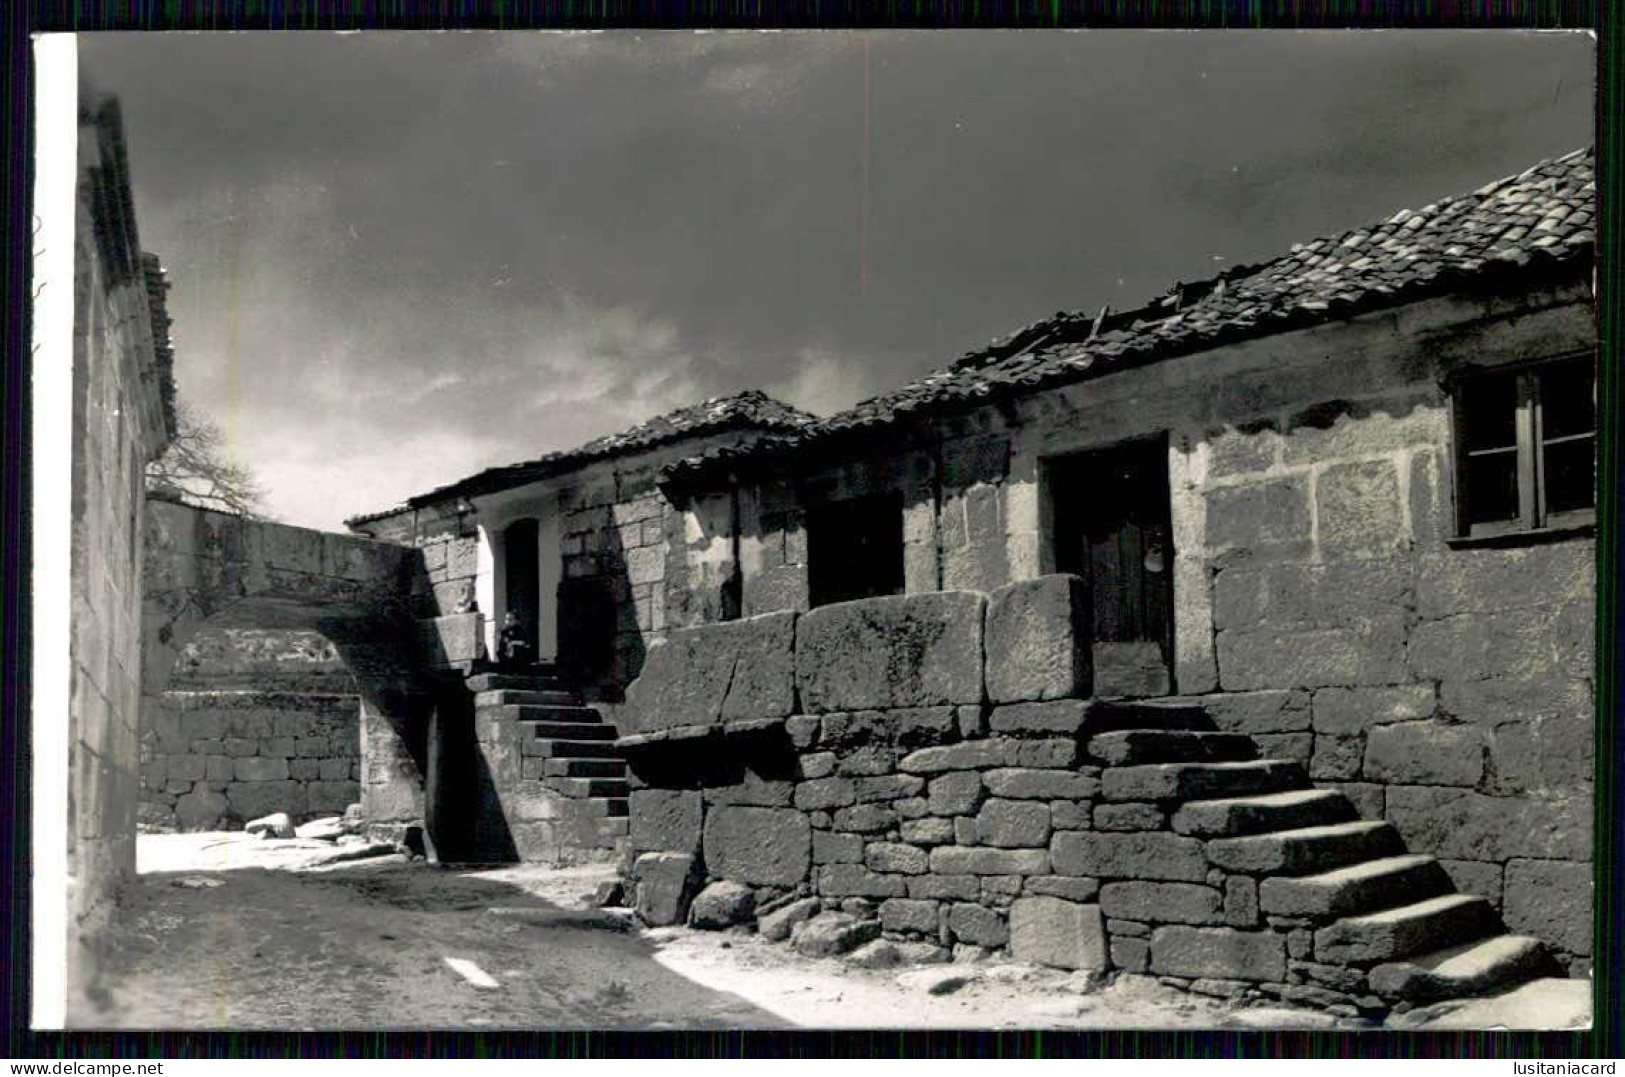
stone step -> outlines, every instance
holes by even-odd
[[[576,758],[619,759],[619,748],[613,740],[593,741],[566,739],[532,738],[521,742],[523,755]]]
[[[1130,766],[1143,764],[1254,760],[1258,753],[1253,739],[1246,734],[1181,730],[1140,730],[1115,731],[1094,736],[1088,743],[1088,754],[1112,766]]]
[[[596,821],[596,829],[600,836],[607,838],[625,837],[629,835],[629,816],[624,816],[602,818]]]
[[[598,741],[616,739],[615,728],[603,723],[592,724],[549,721],[522,722],[522,728],[539,739],[590,740]]]
[[[1212,731],[1216,728],[1204,706],[1198,704],[1164,701],[1095,700],[1090,709],[1086,727],[1090,733],[1103,733],[1128,730],[1179,730]]]
[[[603,724],[602,716],[596,708],[576,705],[503,705],[496,707],[483,707],[478,709],[484,717],[517,722],[555,722],[579,724]]]
[[[515,705],[567,706],[580,706],[581,700],[577,693],[566,690],[533,690],[498,689],[476,692],[474,698],[476,708]]]
[[[613,817],[629,817],[629,801],[623,797],[588,797],[590,798],[569,799],[560,803],[560,818],[576,820],[594,820]]]
[[[1344,794],[1337,790],[1301,789],[1258,796],[1190,801],[1179,807],[1171,819],[1171,828],[1178,833],[1197,836],[1239,835],[1344,822],[1354,819],[1357,813],[1353,805]]]
[[[1305,877],[1267,877],[1259,886],[1259,907],[1264,914],[1329,920],[1393,906],[1397,903],[1446,894],[1452,890],[1451,881],[1435,858],[1425,855],[1411,854],[1383,857]]]
[[[626,799],[629,795],[629,785],[624,779],[602,778],[546,778],[543,783],[549,788],[571,798],[608,797]]]
[[[1139,801],[1199,800],[1221,797],[1242,797],[1296,789],[1307,785],[1308,779],[1300,764],[1294,761],[1268,759],[1242,762],[1170,763],[1108,768],[1102,772],[1102,793],[1106,800]]]
[[[1396,855],[1405,851],[1403,840],[1389,823],[1382,821],[1353,821],[1209,840],[1204,850],[1210,863],[1224,870],[1256,875],[1295,876],[1328,871],[1380,857]]]
[[[549,778],[607,778],[612,779],[625,777],[626,765],[621,759],[567,758],[551,758],[543,761],[543,776]]]
[[[539,691],[567,690],[568,686],[558,674],[553,672],[532,673],[482,673],[465,678],[465,688],[474,693],[502,690]]]
[[[1315,959],[1321,963],[1369,965],[1393,961],[1415,954],[1472,941],[1502,930],[1492,906],[1483,898],[1469,895],[1451,894],[1367,914],[1341,919],[1315,932],[1314,942]]]
[[[1406,961],[1378,965],[1368,973],[1371,991],[1387,1000],[1419,1004],[1452,998],[1486,994],[1525,980],[1549,976],[1563,976],[1562,971],[1540,940],[1527,936],[1500,935],[1424,954]]]

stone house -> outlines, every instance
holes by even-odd
[[[1171,290],[1136,310],[1096,309],[1046,318],[904,387],[820,420],[753,394],[704,403],[574,451],[484,473],[349,524],[362,534],[422,548],[427,572],[419,609],[449,664],[471,664],[494,643],[493,614],[516,609],[559,679],[599,702],[623,745],[591,773],[619,783],[609,758],[674,740],[683,699],[622,703],[654,646],[682,629],[899,596],[991,592],[1064,573],[1081,580],[1082,670],[1061,696],[1177,700],[1348,798],[1363,818],[1389,822],[1413,853],[1432,854],[1459,890],[1485,897],[1511,928],[1541,938],[1578,973],[1589,965],[1593,769],[1595,328],[1592,310],[1595,194],[1591,151],[1584,149],[1481,188]],[[539,760],[490,768],[496,800],[516,781],[590,772]],[[982,711],[949,724],[973,730],[998,703],[990,669],[976,699],[933,700]],[[919,683],[923,669],[904,647],[892,675]],[[493,710],[480,742],[498,756],[502,716]],[[776,716],[808,706],[807,686],[797,680]],[[633,765],[631,788],[661,785]],[[802,629],[785,627],[799,667]]]
[[[168,286],[156,256],[142,251],[136,225],[121,114],[116,100],[82,88],[79,97],[75,216],[71,500],[68,827],[68,954],[69,1014],[83,1016],[100,990],[101,940],[121,883],[134,874],[142,643],[141,629],[144,481],[146,463],[161,453],[175,433],[173,359],[165,297]]]

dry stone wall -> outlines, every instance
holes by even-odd
[[[340,813],[360,798],[359,700],[353,678],[332,643],[315,631],[227,629],[201,631],[183,649],[158,712],[142,731],[140,826],[145,831],[192,831],[240,827],[245,821],[274,812],[286,812],[297,821]]]
[[[1293,894],[1267,892],[1271,875],[1308,870],[1281,859],[1305,854],[1289,839],[1229,843],[1222,798],[1297,789],[1278,828],[1349,822],[1357,814],[1346,798],[1313,790],[1301,762],[1270,757],[1252,738],[1223,732],[1199,704],[1166,701],[1153,706],[1092,700],[1087,670],[1060,686],[1055,668],[1024,661],[1024,649],[991,647],[993,638],[1072,639],[1086,620],[1077,579],[1052,575],[983,594],[955,592],[866,600],[681,632],[655,650],[626,707],[638,730],[620,738],[631,775],[628,883],[640,916],[650,923],[750,921],[769,936],[785,937],[798,919],[819,924],[794,930],[803,953],[835,953],[875,937],[929,956],[999,952],[1064,968],[1147,972],[1220,995],[1282,998],[1359,1012],[1383,1009],[1366,976],[1373,964],[1292,906]],[[1545,923],[1519,925],[1573,962],[1579,959],[1583,920],[1554,907],[1590,908],[1588,891],[1548,895]],[[1393,830],[1363,831],[1359,824],[1335,862],[1400,853]],[[1247,760],[1213,769],[1144,765],[1152,745],[1197,759]],[[1248,700],[1260,722],[1295,701],[1258,694]],[[743,691],[727,673],[748,653],[756,675]],[[1534,880],[1511,864],[1507,872],[1526,887]],[[1000,702],[986,698],[991,683],[1002,684]]]

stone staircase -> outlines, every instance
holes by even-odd
[[[1181,703],[1120,705],[1114,731],[1095,734],[1088,740],[1088,755],[1101,765],[1103,801],[1157,802],[1166,810],[1169,830],[1200,841],[1211,872],[1255,881],[1258,919],[1286,937],[1287,975],[1280,996],[1327,1006],[1344,1003],[1362,1011],[1399,1008],[1501,990],[1538,976],[1562,976],[1562,971],[1540,940],[1508,934],[1489,900],[1458,892],[1435,857],[1408,852],[1400,833],[1388,822],[1360,819],[1352,802],[1341,791],[1315,788],[1298,762],[1259,758],[1255,743],[1246,735],[1215,731],[1202,709]],[[1158,972],[1158,954],[1153,943],[1149,971]]]
[[[476,731],[490,771],[491,803],[482,804],[476,823],[476,845],[488,851],[501,842],[491,838],[499,823],[506,828],[513,846],[512,854],[523,860],[566,860],[598,850],[611,851],[628,833],[629,786],[614,727],[604,721],[597,708],[587,705],[553,666],[538,666],[526,672],[485,672],[468,677],[466,687],[473,695]]]

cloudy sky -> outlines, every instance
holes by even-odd
[[[123,99],[141,237],[170,270],[179,392],[216,420],[270,489],[270,510],[285,521],[323,528],[482,468],[568,447],[694,400],[756,386],[817,413],[833,411],[950,361],[966,350],[1053,311],[1134,305],[1170,286],[1489,181],[1592,141],[1593,43],[1589,35],[1428,32],[1307,34],[1046,32],[723,34],[130,34],[81,36],[81,72]]]

